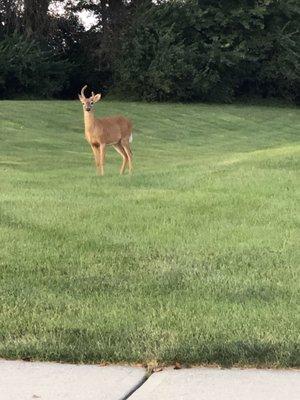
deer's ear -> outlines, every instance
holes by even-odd
[[[82,96],[79,94],[78,93],[79,100],[82,101]]]
[[[98,102],[101,98],[101,94],[96,94],[93,98],[94,103]]]

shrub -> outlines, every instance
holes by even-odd
[[[3,39],[0,43],[0,97],[12,97],[18,95],[31,95],[45,97],[50,97],[58,93],[67,82],[70,65],[67,61],[56,59],[56,57],[50,50],[44,50],[33,40],[27,40],[21,35],[14,34]]]

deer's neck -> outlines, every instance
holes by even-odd
[[[91,133],[94,131],[95,119],[94,112],[92,111],[84,111],[84,119],[85,129],[85,133]]]

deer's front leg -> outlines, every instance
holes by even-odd
[[[100,159],[99,148],[97,146],[91,145],[92,150],[94,155],[95,162],[97,170],[98,171],[99,171],[100,163]]]
[[[104,171],[105,155],[105,144],[101,144],[99,149],[100,153],[100,172],[102,176],[104,175]]]

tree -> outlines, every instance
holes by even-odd
[[[48,11],[49,5],[51,0],[24,0],[24,11],[23,15],[24,25],[24,32],[26,37],[30,38],[33,36],[38,37],[43,36],[47,34],[48,20]]]
[[[49,94],[64,96],[74,96],[79,86],[85,83],[101,89],[109,87],[121,94],[147,100],[214,101],[230,101],[241,96],[275,96],[297,101],[300,91],[300,5],[298,0],[155,0],[68,0],[66,14],[62,15],[50,15],[48,11],[51,0],[0,0],[0,44],[2,60],[7,60],[7,65],[14,65],[20,87],[16,92],[37,93],[41,89],[23,83],[31,79],[30,69],[26,78],[26,69],[21,70],[8,58],[13,56],[13,49],[23,55],[31,69],[35,67],[22,52],[27,47],[34,60],[34,54],[41,54],[44,61],[62,62],[59,67],[60,73],[51,76]],[[94,12],[97,23],[87,31],[79,21],[78,14],[82,9]],[[2,72],[0,79],[2,89],[6,87],[9,74]],[[45,62],[38,66],[47,70],[49,64]],[[25,37],[25,42],[23,50],[18,47]],[[2,63],[2,70],[7,72],[6,66]],[[16,47],[10,50],[8,43]],[[25,64],[19,59],[20,65]]]
[[[300,16],[298,3],[294,0],[286,2],[282,0],[254,1],[212,0],[171,1],[154,4],[146,9],[138,7],[134,18],[121,43],[120,62],[116,61],[114,72],[116,86],[124,92],[134,95],[139,98],[158,100],[207,100],[230,101],[239,95],[253,95],[278,96],[296,100],[300,80],[299,63],[299,36]]]
[[[23,0],[17,0],[13,1],[9,0],[0,0],[0,37],[4,37],[2,36],[13,33],[21,30],[21,24],[22,6]]]
[[[52,53],[41,49],[39,45],[33,40],[29,40],[22,36],[16,34],[8,36],[0,42],[0,97],[9,97],[29,95],[38,97],[49,98],[61,91],[67,83],[70,65],[67,61],[60,60],[56,60]]]

